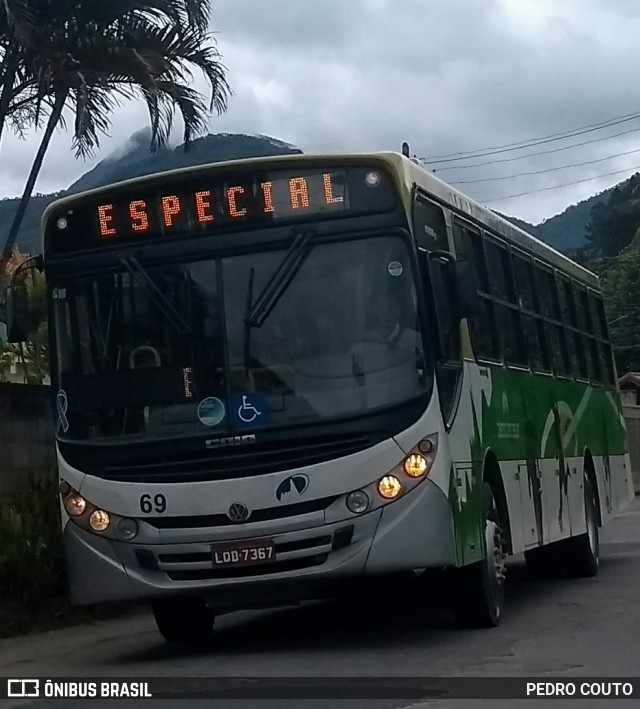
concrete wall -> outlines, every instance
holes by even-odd
[[[5,495],[13,490],[31,474],[41,474],[50,471],[55,464],[54,426],[49,386],[42,386],[0,383],[0,496]]]
[[[634,491],[640,494],[640,405],[632,405],[624,402],[623,407],[623,413],[627,429],[627,434],[630,458],[631,462]]]

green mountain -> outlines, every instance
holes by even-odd
[[[34,195],[29,206],[17,244],[23,252],[32,253],[40,250],[39,233],[41,214],[48,204],[60,196],[87,190],[118,181],[166,170],[233,159],[301,153],[295,146],[268,136],[222,133],[209,135],[194,141],[190,150],[185,152],[182,146],[160,150],[154,153],[149,152],[150,130],[144,129],[133,134],[128,141],[64,191],[48,195]],[[562,252],[577,257],[583,249],[589,249],[593,241],[592,229],[603,231],[605,227],[618,226],[618,222],[628,227],[629,215],[618,216],[624,209],[619,203],[625,199],[631,182],[635,188],[634,177],[619,185],[569,207],[562,212],[536,225],[498,212],[501,216]],[[0,201],[0,235],[6,235],[19,200],[6,198]],[[616,202],[616,217],[608,219],[613,198]],[[630,233],[625,243],[629,242],[634,233]]]
[[[222,133],[209,135],[194,141],[186,153],[182,145],[175,148],[162,149],[154,153],[149,152],[150,129],[144,129],[133,134],[126,143],[71,185],[67,190],[47,195],[35,195],[31,200],[18,239],[18,247],[25,253],[40,252],[39,233],[42,212],[50,203],[61,196],[91,189],[115,182],[167,170],[234,159],[291,154],[301,154],[301,150],[292,145],[268,136]],[[18,205],[18,198],[6,198],[0,201],[0,235],[5,238]]]
[[[561,252],[573,256],[578,250],[587,246],[587,233],[592,213],[592,209],[597,205],[605,203],[615,188],[611,188],[578,203],[568,207],[562,212],[536,225],[527,222],[504,214],[499,215]]]

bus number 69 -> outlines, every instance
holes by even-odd
[[[160,514],[165,513],[167,505],[165,496],[162,494],[157,494],[153,496],[150,494],[145,494],[140,497],[139,503],[140,509],[143,513],[147,514],[153,511]]]

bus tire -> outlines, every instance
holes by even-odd
[[[485,527],[485,542],[486,554],[484,560],[455,570],[453,581],[453,594],[454,610],[459,622],[466,627],[494,627],[498,625],[502,617],[504,606],[505,566],[505,541],[497,506],[493,491],[486,481],[483,485],[483,504]]]
[[[599,538],[597,504],[595,493],[590,477],[584,473],[584,495],[585,515],[587,531],[583,534],[566,540],[565,545],[565,557],[568,573],[575,577],[595,577],[599,568]]]
[[[200,643],[205,641],[210,637],[215,619],[215,613],[205,606],[204,602],[193,599],[175,599],[152,604],[153,613],[158,630],[168,643]]]

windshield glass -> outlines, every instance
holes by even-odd
[[[418,323],[415,291],[408,249],[401,237],[384,237],[315,244],[303,252],[293,248],[159,267],[145,266],[126,258],[121,271],[57,284],[54,290],[59,386],[57,401],[59,435],[73,439],[113,437],[161,437],[204,434],[216,435],[323,421],[370,412],[407,401],[423,394],[429,386]],[[286,264],[292,256],[298,259],[294,268]]]

